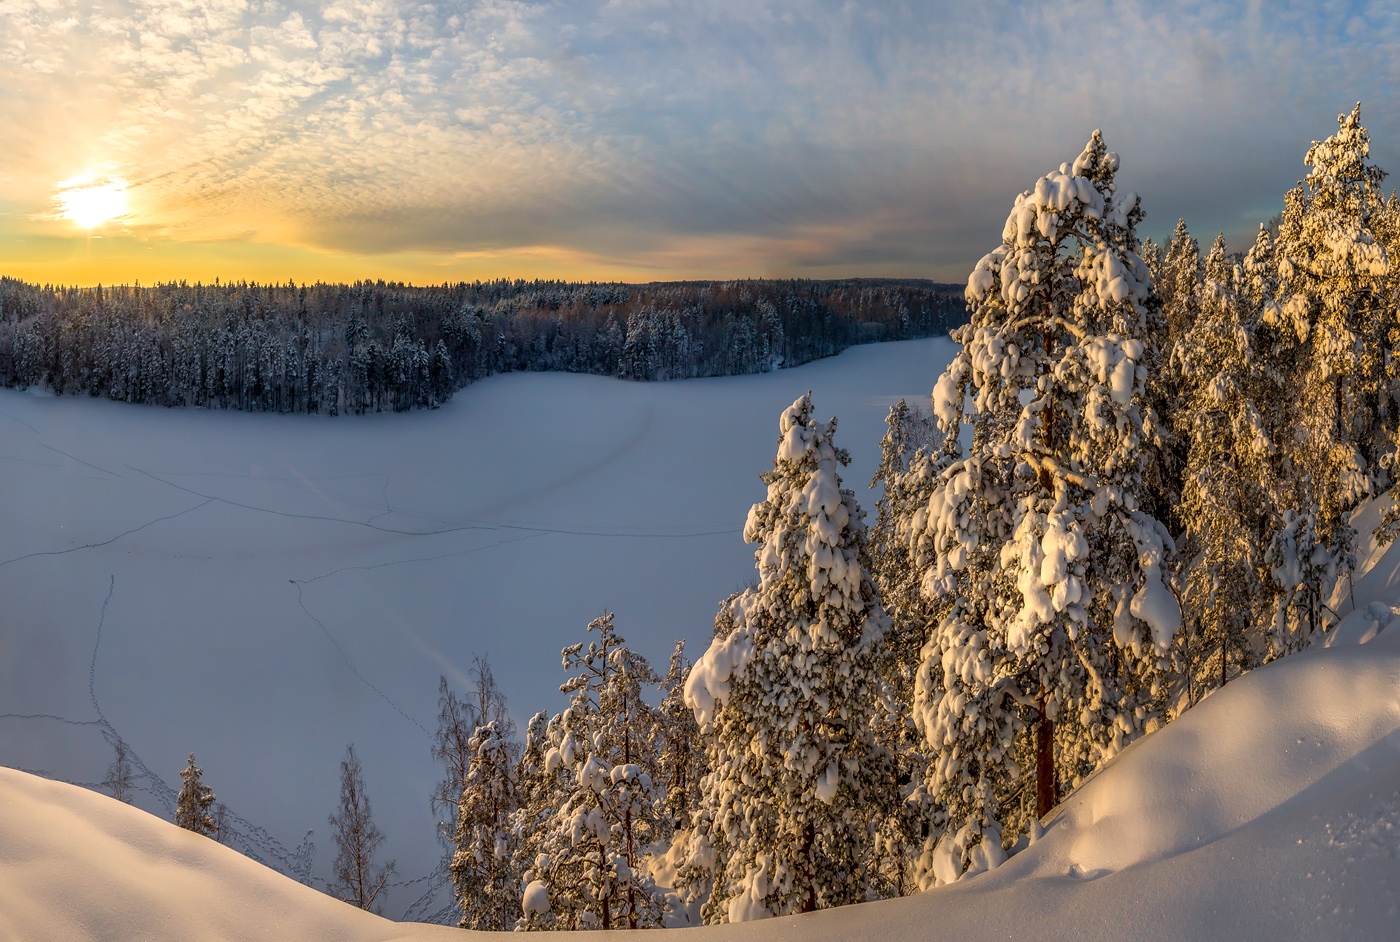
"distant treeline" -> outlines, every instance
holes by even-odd
[[[0,382],[9,387],[45,386],[60,394],[101,396],[133,402],[279,412],[358,413],[435,406],[478,378],[510,371],[562,371],[651,380],[758,373],[801,364],[865,342],[943,334],[966,321],[962,287],[921,280],[859,279],[834,281],[778,280],[661,283],[642,285],[505,280],[425,287],[383,282],[297,286],[248,283],[64,288],[0,278]]]

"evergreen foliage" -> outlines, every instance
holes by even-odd
[[[1256,344],[1257,320],[1244,287],[1244,271],[1227,257],[1223,236],[1217,236],[1208,256],[1200,285],[1191,290],[1200,297],[1199,310],[1173,355],[1186,391],[1174,424],[1188,451],[1182,491],[1184,602],[1190,631],[1183,641],[1188,701],[1226,682],[1230,672],[1241,673],[1259,664],[1266,652],[1254,626],[1267,621],[1274,591],[1265,555],[1273,535],[1279,485],[1276,474],[1280,407],[1286,398],[1280,374],[1266,368]]]
[[[202,782],[202,771],[195,763],[195,756],[190,752],[187,766],[181,773],[182,785],[177,797],[175,824],[180,827],[210,837],[216,837],[218,830],[217,825],[211,811],[216,799],[215,793]]]
[[[458,902],[462,912],[460,927],[486,931],[505,931],[515,927],[520,912],[521,898],[517,850],[518,834],[512,823],[518,800],[511,741],[503,736],[494,721],[476,728],[469,744],[471,760],[458,807],[455,853],[450,866]]]
[[[1160,717],[1166,704],[1162,678],[1181,615],[1162,578],[1173,544],[1163,525],[1142,510],[1150,495],[1143,475],[1163,437],[1147,394],[1154,355],[1148,328],[1159,309],[1134,231],[1143,214],[1135,194],[1117,192],[1118,161],[1096,131],[1080,156],[1017,197],[1000,245],[978,263],[966,289],[973,321],[953,334],[963,348],[934,387],[934,408],[945,437],[945,455],[927,503],[910,522],[910,538],[924,572],[921,589],[938,607],[916,685],[915,717],[930,746],[928,790],[950,818],[947,833],[921,864],[921,883],[947,882],[1003,860],[1002,827],[1021,828]],[[972,444],[964,456],[956,435],[963,420],[972,424]]]
[[[717,618],[715,641],[692,670],[685,697],[708,736],[710,770],[702,785],[702,824],[692,854],[714,867],[713,892],[703,910],[706,922],[732,922],[813,910],[864,900],[871,884],[866,859],[875,825],[889,813],[894,797],[891,756],[875,742],[872,729],[879,682],[877,670],[888,620],[870,573],[863,514],[852,491],[842,489],[837,469],[850,459],[834,442],[836,422],[814,423],[809,394],[783,412],[775,467],[763,475],[769,497],[751,508],[743,535],[754,544],[760,584],[734,597]]]
[[[642,656],[628,649],[613,627],[613,615],[606,612],[587,626],[599,639],[566,647],[561,654],[564,669],[578,672],[563,684],[560,691],[571,695],[571,705],[561,716],[562,738],[544,754],[545,772],[558,776],[558,805],[544,821],[533,864],[522,876],[527,886],[537,883],[547,895],[547,913],[528,906],[519,928],[646,928],[663,924],[664,896],[646,872],[641,859],[650,847],[670,839],[670,825],[654,782],[657,770],[654,710],[642,699],[641,688],[661,681]]]

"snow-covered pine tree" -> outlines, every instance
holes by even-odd
[[[1295,433],[1281,441],[1285,490],[1280,506],[1295,512],[1294,524],[1284,526],[1272,551],[1281,588],[1275,626],[1275,654],[1297,649],[1320,624],[1311,604],[1294,604],[1299,598],[1327,598],[1354,565],[1355,534],[1349,515],[1383,480],[1381,457],[1393,448],[1396,424],[1393,381],[1388,369],[1396,343],[1397,312],[1389,293],[1390,259],[1376,232],[1388,226],[1388,207],[1379,187],[1386,173],[1368,162],[1370,137],[1360,122],[1360,104],[1348,115],[1338,115],[1339,131],[1327,140],[1313,143],[1305,158],[1310,173],[1286,195],[1278,237],[1273,246],[1277,278],[1276,295],[1262,317],[1279,332],[1279,366],[1292,380],[1289,395]],[[1309,568],[1320,571],[1322,585],[1290,585],[1291,578]],[[1315,538],[1317,547],[1307,560],[1294,559],[1295,544]]]
[[[364,782],[362,765],[353,746],[349,745],[340,767],[341,792],[339,810],[327,818],[338,853],[333,863],[334,881],[331,886],[331,893],[341,900],[365,910],[377,912],[376,905],[379,895],[395,870],[395,863],[391,861],[376,868],[374,861],[375,854],[385,839],[372,819],[372,813]]]
[[[1386,220],[1386,203],[1379,186],[1386,172],[1366,162],[1372,146],[1358,106],[1348,115],[1337,115],[1338,132],[1325,141],[1314,141],[1305,158],[1309,175],[1284,197],[1284,212],[1273,251],[1278,274],[1277,297],[1264,314],[1269,324],[1281,328],[1281,339],[1292,345],[1280,358],[1295,382],[1291,397],[1297,434],[1280,444],[1294,495],[1285,506],[1316,517],[1316,533],[1336,567],[1347,568],[1355,535],[1350,526],[1350,512],[1369,494],[1380,475],[1379,457],[1393,445],[1394,409],[1386,366],[1395,343],[1396,311],[1389,297],[1390,258],[1376,237],[1375,224]]]
[[[550,717],[542,711],[534,715],[527,726],[525,743],[516,766],[517,807],[511,826],[517,836],[516,853],[519,868],[524,876],[527,870],[529,878],[521,883],[533,882],[535,873],[545,871],[548,861],[538,861],[549,836],[551,823],[557,815],[572,773],[562,767],[562,762],[556,759],[552,769],[546,765],[549,750],[557,751],[563,737],[561,716]],[[522,917],[516,924],[517,929],[544,929],[554,927],[554,918],[548,904],[548,886],[542,881],[536,881],[538,889],[532,894],[522,890]]]
[[[930,829],[943,824],[941,811],[929,800],[925,785],[928,771],[927,744],[913,722],[914,682],[920,665],[922,648],[934,625],[933,606],[920,590],[922,571],[915,563],[907,526],[918,508],[926,505],[939,471],[949,460],[935,417],[901,399],[886,416],[887,431],[881,442],[881,461],[869,487],[882,487],[876,502],[876,521],[869,534],[872,575],[891,616],[884,643],[879,704],[874,719],[875,739],[893,755],[900,800],[876,831],[872,855],[878,896],[904,896],[918,888],[911,868]]]
[[[458,807],[456,849],[450,868],[462,917],[460,927],[485,931],[504,931],[514,928],[521,910],[521,885],[517,857],[518,835],[512,823],[518,800],[510,741],[503,737],[493,721],[477,728],[469,743],[472,759]]]
[[[180,773],[182,782],[175,811],[175,822],[179,827],[213,838],[217,832],[217,826],[211,811],[216,799],[215,793],[202,782],[202,770],[196,764],[194,754],[190,752],[187,767]]]
[[[925,859],[923,880],[945,882],[1000,862],[1002,825],[1027,826],[1057,802],[1063,785],[1073,785],[1155,721],[1166,700],[1160,673],[1180,622],[1179,607],[1163,582],[1164,560],[1174,547],[1163,525],[1140,509],[1148,495],[1143,475],[1163,437],[1147,397],[1152,350],[1148,327],[1158,307],[1135,235],[1143,214],[1135,194],[1117,192],[1118,160],[1096,131],[1080,156],[1017,197],[999,246],[978,263],[967,284],[971,323],[954,333],[962,349],[934,388],[934,411],[952,449],[963,420],[973,425],[970,452],[941,470],[930,499],[909,524],[924,575],[922,591],[938,604],[939,620],[926,645],[916,688],[915,717],[931,749],[930,793],[947,807],[951,820],[947,835]],[[1017,793],[1035,797],[1029,809],[1012,804]]]
[[[536,839],[538,849],[532,866],[522,875],[527,886],[537,882],[545,888],[548,907],[528,906],[520,928],[643,928],[662,925],[664,896],[641,866],[642,855],[670,838],[669,823],[652,780],[657,768],[651,733],[655,722],[651,708],[641,699],[641,686],[660,681],[642,656],[628,649],[613,628],[613,615],[606,612],[587,627],[599,633],[599,640],[567,646],[562,653],[563,666],[579,672],[561,686],[561,692],[572,694],[571,705],[562,715],[563,738],[545,754],[545,770],[561,774],[560,805]]]
[[[1273,593],[1264,556],[1274,532],[1276,483],[1274,471],[1279,408],[1286,398],[1280,377],[1255,344],[1255,308],[1242,288],[1245,276],[1228,257],[1223,235],[1218,235],[1206,261],[1198,315],[1177,345],[1174,360],[1184,385],[1182,406],[1174,418],[1178,437],[1187,449],[1182,508],[1186,614],[1190,630],[1184,641],[1188,704],[1201,693],[1225,684],[1232,670],[1237,674],[1256,666],[1265,650],[1253,627],[1267,618]]]
[[[781,413],[778,453],[772,470],[763,475],[768,497],[751,508],[743,535],[754,544],[760,584],[734,597],[717,621],[715,641],[692,669],[685,695],[709,741],[709,772],[703,781],[702,836],[716,867],[713,892],[703,911],[706,923],[735,922],[864,901],[869,886],[867,858],[873,827],[889,814],[896,788],[889,754],[875,742],[871,730],[879,684],[877,670],[888,619],[870,574],[863,514],[852,491],[842,489],[837,469],[850,459],[833,441],[836,422],[815,423],[810,393]]]

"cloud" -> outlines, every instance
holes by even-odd
[[[555,255],[612,273],[719,274],[903,274],[958,279],[994,241],[1014,194],[1077,152],[1095,126],[1123,156],[1123,184],[1144,195],[1151,232],[1164,233],[1183,214],[1200,236],[1222,228],[1232,240],[1246,238],[1299,176],[1306,144],[1331,132],[1333,116],[1361,98],[1380,164],[1393,164],[1400,138],[1391,93],[1400,72],[1400,18],[1386,7],[1354,4],[1342,16],[1329,4],[1190,4],[1168,10],[1147,2],[901,3],[626,0],[586,3],[235,0],[0,1],[0,118],[0,182],[45,212],[56,182],[91,171],[127,179],[132,234],[171,241],[240,238],[371,258],[396,253]]]

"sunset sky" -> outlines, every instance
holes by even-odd
[[[0,0],[0,273],[39,281],[84,284],[178,279],[337,280],[380,278],[421,283],[503,276],[644,281],[684,277],[895,275],[961,281],[977,258],[996,243],[1014,195],[1076,153],[1095,126],[1123,159],[1122,184],[1144,196],[1148,233],[1161,238],[1182,215],[1203,243],[1221,229],[1237,248],[1279,207],[1284,190],[1303,175],[1302,154],[1360,99],[1378,164],[1400,171],[1400,124],[1393,90],[1400,81],[1400,16],[1392,3],[1167,4],[1126,2],[775,3],[764,0],[438,3],[403,0],[81,0]]]

